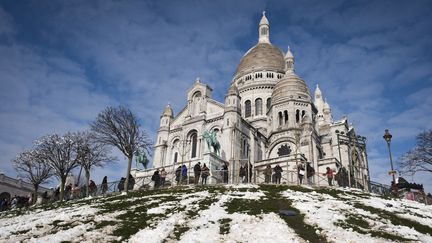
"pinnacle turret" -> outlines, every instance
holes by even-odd
[[[269,34],[269,22],[265,15],[265,11],[263,11],[263,15],[260,21],[259,26],[259,43],[270,43]]]

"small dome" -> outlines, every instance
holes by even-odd
[[[272,105],[286,100],[293,99],[298,99],[300,95],[302,99],[306,98],[309,102],[311,100],[310,95],[309,89],[305,82],[293,72],[285,73],[285,76],[277,82],[272,93]]]
[[[227,95],[238,95],[239,93],[238,89],[235,83],[231,85],[227,93]]]
[[[253,47],[244,55],[237,68],[236,72],[235,77],[238,77],[250,72],[254,71],[267,70],[275,71],[284,72],[285,66],[284,55],[282,51],[278,48],[269,43],[259,43]]]
[[[166,116],[173,117],[173,111],[170,105],[168,104],[164,109],[162,116]]]

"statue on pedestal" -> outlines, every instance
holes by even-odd
[[[203,135],[203,137],[205,140],[207,144],[210,151],[211,153],[211,147],[213,148],[213,152],[217,155],[219,156],[220,152],[220,144],[217,139],[216,132],[212,131],[211,132],[205,131]]]

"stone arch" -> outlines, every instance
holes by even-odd
[[[197,157],[198,145],[198,131],[195,129],[191,129],[187,134],[187,138],[189,142],[190,140],[190,147],[191,145],[190,154],[190,158],[195,158]]]

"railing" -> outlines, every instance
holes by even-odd
[[[382,195],[386,195],[386,196],[391,194],[390,186],[386,185],[376,182],[370,181],[370,184],[371,192],[377,194]]]

